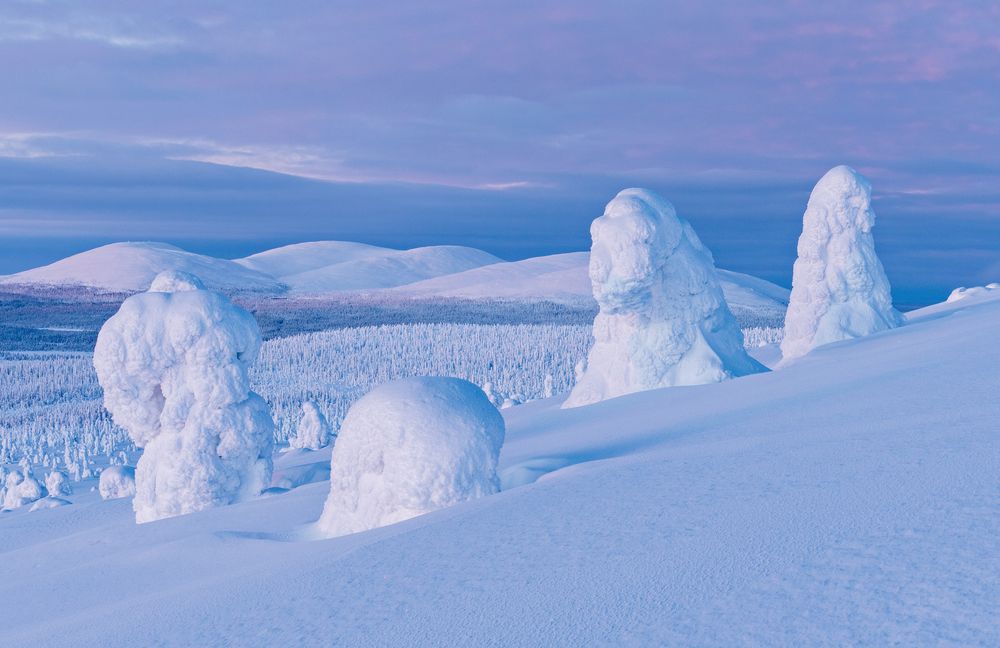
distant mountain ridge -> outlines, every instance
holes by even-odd
[[[233,260],[191,253],[170,244],[154,242],[123,242],[102,246],[41,267],[0,278],[0,283],[45,286],[80,286],[112,292],[133,292],[147,289],[154,276],[165,269],[182,270],[197,275],[212,289],[270,294],[316,295],[357,292],[376,293],[407,298],[515,299],[520,300],[581,301],[592,299],[588,272],[589,252],[579,252],[549,255],[508,262],[477,248],[443,245],[400,250],[347,241],[316,241],[283,246]],[[783,309],[787,304],[789,291],[768,281],[740,273],[718,270],[727,301],[734,307]]]

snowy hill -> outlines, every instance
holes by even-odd
[[[277,292],[284,289],[283,285],[274,277],[227,260],[191,253],[169,244],[156,242],[121,242],[103,246],[74,255],[48,265],[0,278],[0,283],[75,286],[85,286],[104,290],[129,292],[145,290],[158,273],[167,270],[178,270],[197,275],[208,287],[226,290],[246,290],[268,292]]]
[[[592,299],[591,284],[588,274],[589,252],[577,252],[529,258],[521,261],[499,263],[417,282],[398,288],[394,292],[402,295],[477,298],[539,299],[562,300]],[[719,275],[727,301],[732,306],[778,308],[783,309],[788,303],[789,290],[766,281],[746,274],[719,269]]]
[[[280,279],[296,292],[305,293],[321,293],[391,288],[434,277],[450,274],[502,262],[499,258],[478,249],[459,246],[432,246],[403,250],[384,250],[384,253],[366,255],[362,257],[290,275],[281,275]]]
[[[397,251],[392,249],[347,241],[316,241],[289,245],[264,251],[244,258],[234,260],[237,264],[277,277],[283,277],[341,263],[380,256]]]
[[[269,644],[342,645],[999,645],[1000,591],[992,575],[1000,572],[1000,491],[996,385],[1000,346],[986,342],[1000,324],[1000,299],[980,298],[911,313],[902,328],[821,348],[781,370],[709,385],[651,391],[564,411],[558,397],[503,411],[508,429],[500,464],[503,492],[381,529],[329,540],[315,540],[310,525],[320,516],[329,483],[297,484],[288,493],[136,527],[128,499],[102,502],[79,483],[73,505],[30,513],[21,509],[0,516],[0,633],[10,645],[254,645]],[[279,460],[279,473],[322,473],[311,466],[329,466],[329,453],[290,453]]]

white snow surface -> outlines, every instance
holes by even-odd
[[[315,241],[288,245],[271,249],[244,258],[233,260],[238,264],[275,277],[284,277],[346,262],[386,255],[397,251],[388,248],[347,241]]]
[[[507,646],[651,645],[724,646],[960,645],[998,646],[1000,493],[997,380],[1000,349],[989,337],[1000,325],[1000,298],[958,301],[908,314],[908,326],[823,347],[781,370],[708,385],[643,392],[581,408],[560,410],[558,398],[504,410],[507,435],[499,466],[502,483],[522,485],[384,528],[327,540],[307,540],[330,488],[326,482],[307,484],[283,494],[137,526],[127,499],[102,502],[87,481],[79,485],[73,505],[28,514],[26,507],[0,515],[0,635],[5,645],[198,646],[312,645]],[[276,473],[291,462],[324,460],[326,451],[279,456]]]
[[[496,493],[499,488],[496,467],[504,436],[504,420],[479,387],[463,379],[442,377],[415,377],[390,382],[371,391],[352,406],[344,420],[332,455],[330,493],[317,527],[325,535],[335,537],[389,525],[463,502]]]
[[[188,252],[169,244],[154,242],[121,242],[103,246],[71,256],[51,264],[0,278],[0,283],[85,286],[104,290],[132,292],[146,290],[158,273],[173,270],[197,275],[210,289],[273,292],[283,291],[284,287],[275,277],[242,266],[231,261]]]
[[[745,352],[741,331],[724,298],[711,255],[685,220],[678,218],[671,203],[645,189],[625,189],[609,202],[603,215],[591,224],[593,243],[590,258],[590,278],[599,310],[594,322],[594,343],[589,353],[586,367],[563,406],[576,407],[642,390],[714,382],[767,370]]]
[[[130,296],[100,330],[94,352],[94,365],[104,393],[104,406],[144,452],[136,467],[136,496],[133,502],[137,522],[145,522],[230,503],[256,495],[270,482],[273,424],[266,402],[250,390],[247,367],[255,358],[261,343],[260,330],[252,315],[216,292],[200,289],[199,279],[170,272],[153,280],[154,288],[175,288],[178,292],[148,292]]]
[[[980,297],[988,295],[994,291],[1000,292],[1000,283],[991,283],[984,286],[962,287],[957,288],[950,293],[946,301],[952,302],[971,297]]]
[[[296,449],[317,450],[329,444],[331,435],[331,428],[315,402],[307,401],[302,404],[302,416],[297,426],[295,435],[289,438],[289,447]]]
[[[452,297],[473,299],[494,298],[561,301],[570,300],[594,300],[589,272],[590,252],[573,252],[529,258],[524,260],[498,263],[412,283],[393,289],[393,293],[405,296],[426,297]],[[720,269],[716,270],[727,303],[733,306],[784,308],[788,304],[789,290],[751,275]]]
[[[875,251],[872,229],[875,223],[875,214],[871,207],[871,186],[865,178],[848,166],[838,166],[826,173],[813,189],[803,219],[803,230],[798,242],[798,256],[793,269],[793,285],[785,322],[785,333],[781,348],[784,360],[797,359],[819,345],[860,337],[898,326],[902,323],[902,316],[893,308],[890,284]]]
[[[390,288],[430,278],[501,262],[501,259],[481,250],[469,247],[440,245],[403,250],[387,250],[384,254],[368,256],[321,267],[295,274],[281,276],[281,280],[296,292],[313,294]]]

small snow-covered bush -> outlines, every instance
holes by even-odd
[[[798,358],[819,345],[860,337],[901,325],[904,319],[893,307],[889,281],[876,254],[872,232],[875,222],[875,214],[871,207],[871,186],[865,178],[848,166],[838,166],[826,173],[813,189],[803,220],[803,230],[798,242],[798,255],[793,268],[793,282],[781,346],[783,361]]]
[[[47,492],[44,486],[36,480],[29,468],[13,469],[6,477],[4,487],[2,491],[3,498],[0,504],[0,508],[13,509],[29,504],[46,496]]]
[[[331,435],[330,426],[315,403],[311,401],[305,401],[302,406],[302,415],[295,435],[288,440],[291,448],[317,450],[329,444]]]
[[[135,467],[117,465],[108,467],[101,472],[98,488],[101,498],[105,500],[132,497],[136,494]]]
[[[45,480],[46,487],[50,496],[72,495],[72,491],[67,474],[59,470],[53,470],[47,476]]]
[[[460,378],[421,377],[399,380],[376,388],[352,406],[340,430],[331,461],[331,489],[318,525],[321,531],[331,537],[362,531],[398,522],[464,501],[495,493],[498,489],[496,467],[505,432],[503,418],[478,387]]]
[[[575,407],[642,390],[671,386],[709,383],[767,370],[745,352],[741,331],[726,302],[711,253],[703,245],[688,222],[678,217],[671,203],[645,189],[625,189],[609,202],[603,215],[593,221],[591,228],[592,243],[589,272],[599,310],[593,325],[594,343],[590,350],[587,365],[563,407]]]
[[[269,483],[272,465],[273,425],[266,402],[250,389],[247,367],[255,358],[261,342],[259,329],[253,316],[220,294],[203,289],[200,280],[185,273],[170,271],[156,276],[148,292],[129,297],[99,331],[93,363],[104,392],[104,402],[117,424],[127,429],[135,444],[145,449],[136,467],[136,494],[133,504],[137,522],[141,523],[231,503],[260,493]]]

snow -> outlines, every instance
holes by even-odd
[[[0,515],[0,637],[9,645],[498,645],[939,645],[994,646],[1000,644],[997,624],[1000,520],[1000,440],[995,432],[1000,406],[995,396],[1000,347],[988,341],[1000,323],[1000,299],[961,301],[908,314],[908,326],[822,348],[781,370],[720,383],[637,393],[584,408],[560,410],[558,398],[504,410],[507,433],[498,469],[503,481],[518,473],[520,486],[383,528],[328,540],[308,541],[308,530],[321,512],[329,484],[311,482],[283,494],[137,526],[127,500],[101,501],[84,481],[72,506],[30,513],[24,508]],[[301,461],[303,455],[288,453],[277,460]]]
[[[320,411],[316,403],[312,401],[305,401],[302,406],[302,416],[297,427],[295,435],[289,439],[289,447],[297,449],[317,450],[329,444],[331,433],[330,426]]]
[[[102,471],[100,475],[98,488],[101,498],[105,500],[134,497],[136,493],[135,468],[130,466],[115,465],[108,467]]]
[[[590,278],[600,310],[594,321],[594,339],[585,370],[563,406],[576,407],[642,390],[714,382],[766,370],[744,351],[742,334],[724,298],[712,258],[688,223],[677,217],[673,205],[646,189],[623,189],[591,225],[593,244],[590,259]]]
[[[58,470],[53,470],[45,477],[45,485],[46,489],[51,496],[71,495],[73,492],[68,476],[65,472]]]
[[[171,272],[153,280],[156,289],[175,288],[178,292],[148,292],[130,296],[100,330],[94,354],[94,365],[104,393],[104,403],[116,423],[126,429],[136,445],[145,449],[136,467],[136,496],[133,502],[137,522],[146,522],[230,503],[258,494],[270,482],[273,424],[266,402],[250,390],[247,367],[255,359],[262,339],[254,317],[219,294],[198,288],[200,280]]]
[[[871,186],[866,179],[850,167],[838,166],[826,173],[813,189],[803,220],[803,230],[798,243],[798,257],[793,268],[793,286],[785,323],[785,334],[781,347],[785,361],[801,357],[817,346],[868,335],[901,325],[902,317],[893,307],[889,282],[875,251],[872,229],[875,223],[875,214],[871,207]]]
[[[994,291],[1000,292],[1000,283],[991,283],[984,286],[964,287],[957,288],[950,293],[946,301],[949,303],[964,299],[971,297],[982,297]]]
[[[499,258],[478,249],[459,246],[432,246],[405,250],[391,250],[384,254],[334,264],[291,275],[284,275],[280,278],[294,291],[300,293],[323,293],[391,288],[430,278],[501,262]]]
[[[437,377],[420,377],[397,380],[374,389],[352,406],[343,423],[332,455],[330,493],[317,527],[325,536],[334,537],[385,526],[497,492],[499,485],[496,473],[498,457],[504,438],[504,420],[481,390],[470,382],[455,378]]]
[[[6,474],[0,468],[0,477],[4,478],[3,484],[0,488],[0,509],[16,509],[36,501],[44,497],[48,494],[45,488],[34,476],[30,469],[22,467],[16,468]]]
[[[505,299],[571,301],[580,300],[593,301],[593,296],[589,270],[590,252],[575,252],[536,257],[518,261],[498,263],[408,284],[392,290],[395,295],[420,297],[454,297],[474,299]],[[768,281],[742,273],[719,269],[717,273],[726,299],[731,307],[764,308],[784,309],[788,302],[789,291]]]
[[[236,264],[276,277],[284,277],[328,266],[361,259],[382,256],[396,251],[387,248],[347,241],[314,241],[294,244],[271,249],[243,258],[234,260]]]
[[[154,242],[121,242],[103,246],[65,258],[52,264],[0,278],[0,283],[85,286],[110,291],[132,292],[146,290],[156,275],[163,271],[174,270],[193,274],[201,278],[207,287],[217,290],[279,292],[285,287],[273,277],[227,260],[191,253],[169,244]]]

